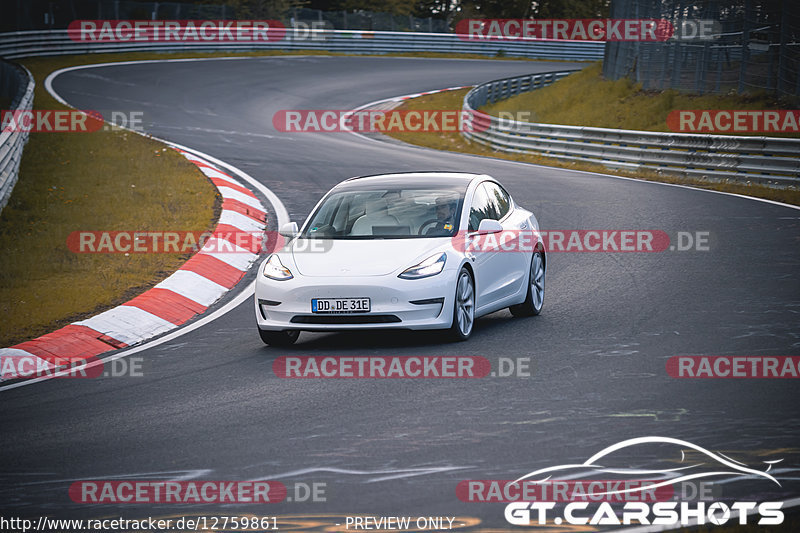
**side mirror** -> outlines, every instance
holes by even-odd
[[[279,229],[279,234],[284,237],[290,238],[294,238],[299,232],[298,226],[296,222],[289,222],[282,225]]]
[[[480,234],[488,234],[497,233],[503,231],[503,227],[497,220],[491,219],[482,219],[479,225],[478,232]]]

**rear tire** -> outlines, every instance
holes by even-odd
[[[532,256],[526,298],[524,302],[520,304],[512,306],[509,309],[514,317],[526,317],[538,315],[542,312],[545,289],[545,268],[544,257],[540,251],[536,251]]]
[[[458,275],[454,299],[454,304],[452,324],[449,331],[449,337],[455,341],[464,341],[468,339],[472,332],[475,319],[475,295],[474,282],[469,272],[466,268],[462,268]]]
[[[300,332],[299,330],[277,331],[266,331],[259,328],[258,330],[262,341],[267,345],[276,346],[289,346],[294,344],[299,337]]]

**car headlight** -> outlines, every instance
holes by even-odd
[[[439,274],[444,268],[446,260],[446,254],[444,253],[432,255],[418,264],[407,269],[401,273],[398,277],[405,279],[419,279]]]
[[[284,280],[288,280],[293,278],[291,271],[283,265],[277,255],[273,254],[267,260],[264,267],[263,275],[271,279],[280,281]]]

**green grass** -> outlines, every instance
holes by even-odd
[[[158,142],[133,133],[103,130],[92,133],[32,133],[23,153],[19,179],[8,204],[0,214],[0,314],[0,347],[35,337],[124,302],[162,280],[178,268],[189,256],[174,254],[78,254],[69,251],[66,244],[67,236],[71,231],[118,230],[141,231],[185,230],[202,231],[212,228],[217,218],[218,200],[214,187],[198,169],[181,155]],[[73,58],[38,58],[24,61],[36,79],[35,107],[41,109],[63,109],[43,88],[44,77],[55,69],[80,63]]]
[[[758,197],[791,204],[800,205],[800,192],[796,189],[778,189],[755,184],[751,185],[729,182],[716,182],[662,175],[651,171],[629,172],[609,169],[599,164],[568,162],[536,155],[514,154],[498,151],[478,143],[468,141],[458,132],[407,132],[392,132],[387,134],[402,141],[421,146],[455,152],[459,152],[570,169],[590,171],[661,182],[689,185],[702,188]],[[423,96],[405,101],[398,109],[405,110],[421,110],[425,109],[448,110],[460,109],[465,95],[469,89],[464,89]]]
[[[483,111],[498,116],[500,112],[530,112],[529,122],[662,132],[668,132],[667,115],[673,110],[715,109],[738,110],[793,109],[796,104],[786,100],[781,100],[763,93],[748,95],[691,95],[672,90],[662,91],[645,91],[637,84],[628,79],[610,81],[602,78],[600,62],[568,76],[549,86],[509,98],[483,107]],[[799,133],[781,135],[797,137]]]

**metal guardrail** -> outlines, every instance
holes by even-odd
[[[345,30],[307,30],[299,31],[288,29],[284,39],[270,42],[81,42],[71,39],[67,30],[31,31],[4,33],[0,34],[0,57],[10,59],[30,56],[144,51],[159,52],[192,51],[310,50],[349,53],[377,53],[434,52],[464,54],[498,55],[536,59],[591,61],[603,59],[604,42],[570,41],[566,42],[550,41],[473,41],[465,40],[455,34]]]
[[[482,106],[527,91],[543,87],[570,73],[560,71],[498,80],[476,86],[465,96],[462,109],[474,124],[470,131],[461,131],[464,137],[504,152],[532,154],[568,161],[580,161],[600,164],[609,168],[633,170],[648,170],[665,174],[786,186],[800,186],[800,139],[788,138],[651,132],[522,122],[493,116],[477,110]]]
[[[0,211],[4,208],[18,179],[19,168],[22,157],[23,148],[30,134],[26,131],[14,131],[10,128],[0,131]],[[28,70],[4,61],[0,61],[0,80],[2,80],[0,91],[12,99],[10,109],[18,111],[32,109],[34,94],[34,78]]]

